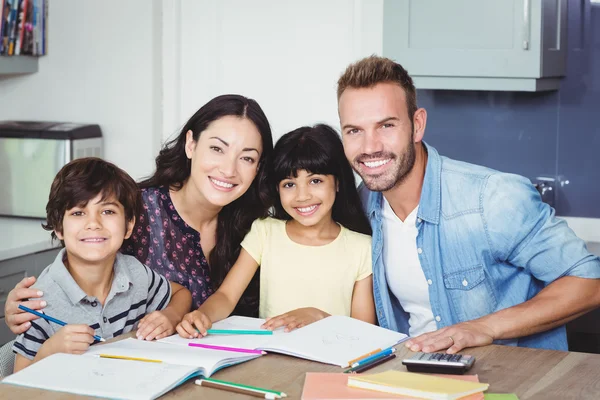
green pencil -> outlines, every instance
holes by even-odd
[[[202,380],[204,380],[218,384],[227,385],[241,388],[270,393],[272,393],[278,396],[283,397],[287,397],[287,394],[283,392],[272,390],[256,387],[251,386],[242,384],[219,380],[211,378],[202,378]]]
[[[266,330],[236,330],[216,329],[208,329],[207,332],[209,334],[224,334],[237,335],[235,334],[242,335],[272,335],[273,333],[272,331]]]

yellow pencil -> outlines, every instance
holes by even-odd
[[[159,360],[156,360],[143,358],[133,357],[115,355],[101,354],[100,353],[99,357],[104,358],[121,359],[126,360],[130,360],[148,362],[160,363],[163,361]]]

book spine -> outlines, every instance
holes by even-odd
[[[13,1],[9,18],[10,18],[8,30],[8,50],[7,55],[14,56],[14,49],[16,32],[18,15],[19,5],[19,0],[13,0]]]
[[[33,55],[33,0],[28,0],[26,15],[24,26],[24,32],[22,45],[21,50],[21,54],[26,55]]]
[[[13,52],[14,55],[20,55],[21,34],[23,26],[23,6],[26,0],[20,0],[19,3],[16,22],[15,27],[15,31],[13,41],[14,41]]]
[[[38,34],[39,32],[39,0],[33,0],[33,4],[32,33],[32,55],[37,55]]]
[[[48,1],[50,0],[42,0],[41,20],[42,20],[41,32],[42,40],[42,50],[40,55],[47,55],[47,48],[48,26],[48,6],[49,8]]]
[[[0,0],[0,55],[4,54],[3,53],[3,35],[4,15],[4,10],[5,2],[4,0]]]
[[[17,28],[15,40],[15,44],[14,55],[20,55],[21,53],[23,41],[25,26],[27,7],[28,0],[21,0],[19,7]]]
[[[5,0],[1,0],[4,6],[2,13],[1,15],[0,13],[0,19],[3,21],[0,21],[0,55],[4,55],[5,49],[5,40],[4,40],[6,28],[7,28],[7,23],[8,14],[10,9],[10,5],[9,0],[3,1]]]
[[[8,55],[9,51],[9,44],[11,24],[11,20],[13,4],[14,0],[6,0],[4,3],[4,8],[2,18],[3,22],[2,25],[2,29],[0,32],[0,40],[2,43],[1,47],[2,49],[1,55]]]

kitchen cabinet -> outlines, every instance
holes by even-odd
[[[540,91],[557,89],[566,69],[567,39],[567,0],[562,0],[384,0],[383,35],[383,55],[393,59],[405,67],[413,78],[418,89],[490,90],[521,91]]]

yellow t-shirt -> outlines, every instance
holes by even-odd
[[[372,274],[371,248],[371,237],[349,230],[342,226],[338,237],[328,244],[320,246],[310,246],[299,244],[291,240],[287,234],[285,221],[271,218],[256,220],[241,244],[260,266],[260,294],[259,317],[264,318],[276,316],[298,308],[314,307],[333,315],[350,316],[352,295],[355,282],[363,279]]]

